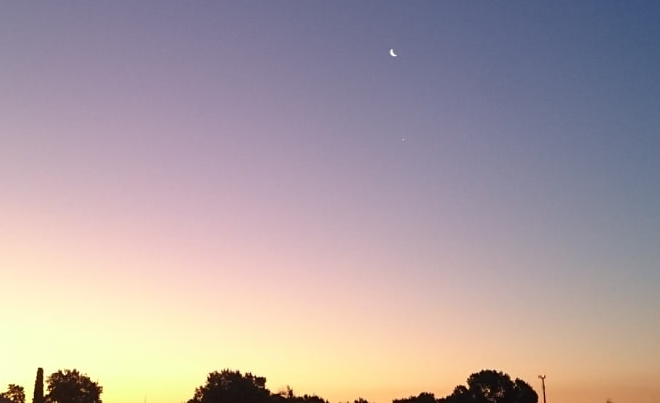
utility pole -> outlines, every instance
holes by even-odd
[[[538,378],[540,378],[542,382],[543,401],[543,403],[546,403],[545,383],[544,381],[546,377],[546,375],[539,375]]]

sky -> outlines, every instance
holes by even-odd
[[[660,402],[660,346],[660,3],[652,1],[508,1],[225,1],[1,2],[0,7],[0,182],[0,385],[20,383],[31,401],[37,366],[47,374],[74,367],[102,384],[105,403],[180,403],[189,399],[211,371],[230,368],[265,376],[271,392],[290,385],[297,394],[318,394],[333,403],[361,398],[380,403],[426,391],[444,397],[476,371],[493,368],[528,382],[541,394],[540,374],[545,374],[549,402]]]

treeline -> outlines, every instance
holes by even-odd
[[[316,395],[296,395],[290,387],[274,393],[266,388],[266,378],[234,370],[225,369],[220,372],[216,371],[209,373],[205,384],[196,388],[192,398],[184,403],[330,403],[326,400]],[[423,392],[416,396],[398,399],[394,399],[392,403],[538,403],[538,395],[529,384],[517,377],[514,381],[505,373],[493,370],[483,370],[469,376],[465,385],[457,385],[451,394],[445,397],[436,398],[433,393]],[[43,369],[38,368],[32,403],[102,403],[101,399],[102,387],[87,376],[75,370],[60,370],[50,375],[46,380],[48,393],[44,394]],[[10,383],[6,392],[0,394],[0,403],[25,403],[24,387]],[[352,403],[371,403],[361,397]]]
[[[38,367],[35,383],[34,392],[32,403],[102,403],[100,397],[103,389],[97,382],[93,382],[86,374],[82,374],[76,370],[60,370],[50,375],[47,380],[48,386],[48,393],[44,395],[44,388],[43,369]],[[0,394],[0,403],[25,403],[26,399],[25,392],[23,387],[15,384],[9,384],[6,392]]]

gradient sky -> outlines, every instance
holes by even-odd
[[[414,1],[332,1],[1,2],[0,20],[0,384],[21,383],[31,399],[36,369],[77,368],[102,384],[105,403],[179,403],[188,399],[211,371],[232,368],[265,376],[272,392],[289,385],[298,393],[316,393],[334,403],[362,397],[381,403],[427,390],[443,397],[475,371],[491,367],[527,381],[540,392],[538,374],[545,373],[549,402],[660,402],[660,3],[655,1],[535,2]]]

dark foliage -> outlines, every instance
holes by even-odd
[[[407,398],[398,399],[394,399],[392,403],[436,403],[437,401],[433,393],[423,392],[416,396],[411,396]]]
[[[524,381],[518,378],[516,378],[514,382],[514,390],[515,398],[514,403],[538,403],[538,394],[534,391],[532,387]]]
[[[460,385],[455,387],[451,395],[441,399],[439,399],[439,403],[467,403],[472,402],[468,388],[463,385]]]
[[[35,382],[33,398],[33,403],[44,403],[44,387],[43,368],[38,368],[36,377]]]
[[[529,384],[519,379],[512,381],[510,377],[505,373],[492,370],[483,370],[470,376],[467,380],[467,387],[463,386],[457,386],[452,394],[443,399],[439,399],[439,403],[538,403],[538,396]]]
[[[0,403],[25,403],[25,393],[23,387],[15,384],[9,384],[6,392],[0,394]]]
[[[308,395],[306,394],[302,396],[295,396],[292,394],[288,395],[278,394],[274,394],[271,398],[272,402],[277,403],[328,403],[328,401],[316,395]]]
[[[226,369],[220,372],[213,372],[208,375],[206,384],[197,388],[193,398],[188,401],[188,403],[270,403],[270,392],[265,386],[266,378],[255,376],[250,373],[242,374],[238,371],[231,371]]]
[[[102,392],[102,387],[92,381],[87,375],[79,373],[76,369],[72,370],[61,370],[52,374],[48,379],[48,394],[45,398],[46,403],[101,403],[100,396]]]

